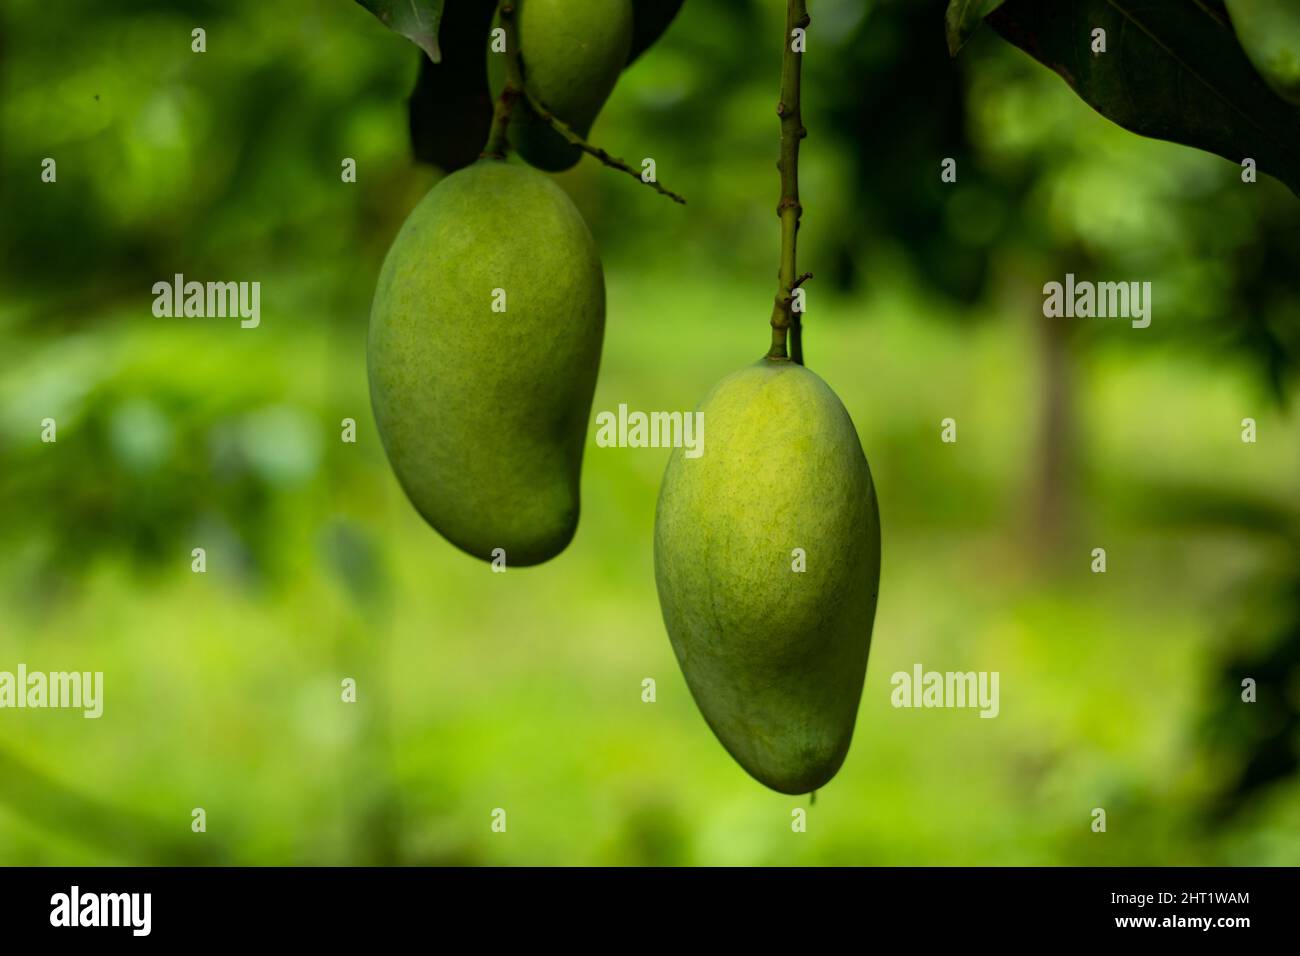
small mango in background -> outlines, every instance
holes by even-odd
[[[633,34],[632,0],[515,0],[515,13],[525,85],[530,94],[581,137],[586,138],[596,118],[613,89],[629,57]],[[537,168],[557,173],[578,163],[582,153],[548,125],[523,99],[514,105],[507,137],[522,159]],[[488,51],[488,67],[492,97],[498,97],[505,82],[505,53]]]

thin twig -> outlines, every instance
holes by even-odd
[[[501,0],[498,10],[498,21],[504,33],[506,64],[506,80],[494,106],[493,123],[488,142],[480,156],[484,158],[504,159],[510,147],[508,133],[514,107],[522,97],[537,116],[568,142],[610,167],[626,173],[680,204],[686,204],[685,198],[663,186],[655,180],[644,180],[641,174],[622,160],[587,142],[541,103],[527,87],[523,73],[522,59],[515,18],[516,8],[510,0]]]
[[[686,204],[686,198],[664,187],[656,180],[645,181],[641,174],[619,158],[611,156],[605,149],[591,145],[546,108],[525,86],[523,93],[529,105],[538,116],[567,141],[611,168],[623,171],[679,204]]]

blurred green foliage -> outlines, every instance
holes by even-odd
[[[582,522],[571,549],[547,566],[498,575],[454,550],[419,520],[389,472],[368,411],[365,318],[381,258],[405,215],[439,173],[412,160],[407,109],[421,54],[349,0],[101,3],[9,0],[0,18],[0,668],[104,670],[105,716],[94,722],[68,711],[0,710],[0,863],[1277,864],[1300,861],[1300,616],[1296,521],[1300,426],[1294,410],[1300,205],[1275,181],[1242,186],[1236,167],[1212,156],[1131,136],[1092,113],[1053,75],[983,30],[955,63],[944,54],[943,2],[816,0],[805,69],[800,266],[813,272],[805,337],[808,360],[852,412],[879,486],[885,554],[878,624],[855,742],[843,771],[811,808],[808,834],[791,834],[789,809],[807,803],[763,790],[725,756],[691,703],[660,623],[650,556],[654,503],[666,451],[587,448]],[[591,138],[626,160],[655,157],[662,182],[690,198],[685,208],[587,160],[559,178],[591,224],[606,258],[610,318],[595,408],[683,409],[765,348],[778,249],[775,103],[782,11],[757,0],[689,0],[665,37],[626,71]],[[1044,322],[1040,286],[1070,271],[1086,278],[1153,281],[1157,296],[1150,330],[1104,321]],[[892,709],[889,676],[913,666],[1001,672],[1002,715]],[[262,282],[262,323],[153,317],[150,287],[174,275]],[[959,184],[940,186],[939,161],[958,158]],[[1239,703],[1242,677],[1260,681],[1260,704]],[[958,444],[937,440],[946,416],[959,419]],[[190,572],[191,548],[207,548],[208,574]],[[1108,549],[1108,574],[1088,572],[1096,546]],[[191,808],[207,809],[208,833],[190,833]],[[1239,441],[1242,418],[1258,420],[1259,443]],[[342,678],[358,680],[358,703],[340,703]],[[58,183],[40,182],[42,158],[58,160]],[[508,833],[489,831],[494,807],[508,809]],[[1109,812],[1105,836],[1088,829],[1096,806]],[[193,27],[207,29],[207,53],[189,51]],[[39,441],[44,417],[57,419],[58,443]],[[342,158],[357,159],[357,183],[340,182]],[[347,417],[358,421],[357,445],[338,440]],[[657,703],[641,703],[643,678],[658,681]]]

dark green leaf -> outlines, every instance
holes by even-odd
[[[987,19],[1002,36],[1062,76],[1081,98],[1107,118],[1138,134],[1188,145],[1220,155],[1237,164],[1248,157],[1300,195],[1300,109],[1279,98],[1259,77],[1236,40],[1221,3],[1214,0],[1020,0],[1008,0]],[[1091,52],[1093,29],[1106,30],[1108,52],[1096,56]]]
[[[665,31],[682,6],[684,0],[633,0],[633,38],[631,50],[628,60],[629,64],[656,41]]]
[[[951,55],[955,56],[982,23],[985,17],[1002,5],[1005,0],[950,0],[945,19],[948,47]]]
[[[357,0],[357,2],[372,13],[391,30],[407,38],[423,49],[433,63],[440,63],[441,57],[438,40],[439,26],[443,12],[444,0]]]
[[[448,9],[442,25],[443,46],[446,54],[442,62],[436,64],[422,58],[421,70],[408,104],[411,141],[415,157],[449,172],[467,166],[476,160],[484,147],[491,126],[493,107],[487,76],[487,37],[496,5],[495,0],[457,0]]]

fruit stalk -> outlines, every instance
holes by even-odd
[[[509,148],[508,131],[515,103],[525,92],[518,46],[518,37],[514,4],[508,0],[502,0],[497,9],[499,24],[504,32],[506,52],[506,81],[495,103],[492,128],[481,158],[504,159]]]
[[[800,100],[801,61],[802,53],[795,50],[794,30],[806,30],[810,22],[805,0],[787,0],[780,97],[777,108],[781,126],[781,144],[778,168],[781,174],[781,196],[776,211],[780,219],[782,241],[778,291],[771,318],[772,336],[768,359],[789,359],[802,366],[803,358],[800,316],[793,308],[794,290],[812,274],[796,275],[796,244],[802,211],[798,185],[799,142],[808,134],[802,123]]]

